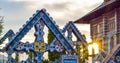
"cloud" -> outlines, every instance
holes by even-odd
[[[71,1],[67,0],[62,0],[58,1],[54,0],[29,0],[30,1],[26,0],[2,0],[0,3],[0,5],[2,9],[0,12],[5,16],[4,23],[4,32],[5,32],[10,29],[14,29],[15,31],[15,32],[28,20],[37,9],[46,8],[48,12],[53,18],[60,27],[64,27],[65,24],[69,21],[74,21],[78,19],[82,16],[84,15],[94,8],[95,8],[95,6],[100,4],[101,3],[100,1],[92,0],[92,2],[91,2],[88,0],[69,0]]]
[[[1,8],[2,8],[0,12],[1,12],[1,13],[4,17],[4,21],[3,26],[4,24],[4,29],[5,31],[4,32],[8,30],[9,29],[14,29],[15,31],[19,29],[17,28],[19,28],[25,23],[27,19],[29,19],[30,16],[28,15],[32,14],[31,11],[26,11],[29,10],[25,7],[30,3],[23,2],[19,2],[5,1],[1,1],[0,4]]]

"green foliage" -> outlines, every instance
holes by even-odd
[[[54,36],[50,30],[48,32],[48,44],[49,44],[54,40]]]
[[[2,22],[3,24],[3,18],[5,18],[0,16],[0,35],[1,35],[3,27]]]
[[[33,59],[34,55],[34,53],[30,51],[29,51],[28,55],[30,59]]]
[[[80,47],[80,54],[79,52],[80,58],[80,63],[84,63],[87,58],[88,60],[88,48],[83,46],[82,44]]]
[[[46,59],[41,62],[43,63],[50,63],[49,60]]]
[[[60,54],[56,52],[48,52],[48,57],[50,61],[55,61],[55,59],[59,59],[60,58]],[[54,36],[50,30],[48,32],[48,44],[49,44],[54,40]]]
[[[87,46],[85,46],[81,44],[80,46],[76,46],[77,50],[77,55],[79,55],[79,59],[80,59],[79,63],[85,63],[85,60],[89,59],[88,58],[88,50]],[[86,36],[84,35],[83,36],[83,37],[86,41]]]
[[[15,59],[17,63],[19,63],[19,53],[14,53],[16,54]]]
[[[83,35],[84,40],[86,40],[86,37],[83,33],[82,37]]]
[[[50,61],[55,61],[55,59],[59,59],[60,58],[60,54],[56,52],[49,52],[48,55]]]

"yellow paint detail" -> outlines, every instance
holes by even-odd
[[[35,50],[37,52],[45,52],[45,48],[44,47],[45,43],[43,42],[35,42],[35,47],[36,45]]]

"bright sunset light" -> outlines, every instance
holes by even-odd
[[[97,54],[98,54],[99,50],[98,45],[97,43],[93,43],[94,53]]]
[[[88,48],[89,55],[92,55],[92,45],[89,45]]]
[[[92,51],[92,47],[94,50],[94,54],[97,54],[99,53],[99,51],[98,44],[96,43],[92,43],[94,44],[90,44],[88,47],[89,55],[92,55],[93,54]]]

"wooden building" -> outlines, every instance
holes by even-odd
[[[110,52],[112,49],[114,47],[118,44],[120,43],[120,0],[104,0],[104,1],[100,6],[93,10],[89,13],[81,18],[75,21],[75,23],[88,24],[90,24],[91,36],[93,42],[97,42],[101,43],[101,49],[99,50],[103,50],[107,52]]]

